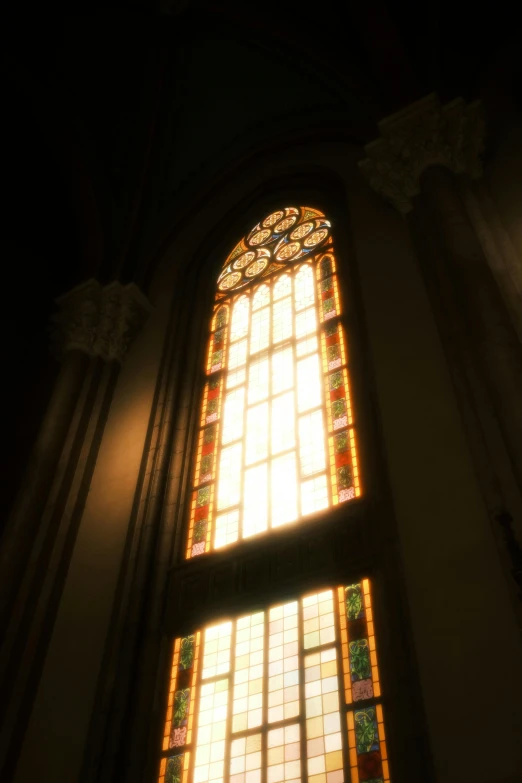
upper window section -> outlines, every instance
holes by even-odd
[[[287,207],[266,217],[232,250],[219,276],[208,350],[191,502],[187,557],[192,557],[290,523],[360,495],[355,443],[354,422],[349,390],[346,343],[342,324],[335,258],[330,223],[318,209]]]

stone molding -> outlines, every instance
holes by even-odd
[[[70,350],[80,350],[92,357],[99,357],[106,361],[115,361],[122,363],[132,343],[151,309],[147,299],[134,283],[123,285],[115,280],[104,287],[93,278],[76,287],[56,300],[61,311],[53,317],[52,340],[53,352],[60,357]]]
[[[420,192],[419,183],[422,172],[430,166],[443,166],[456,173],[466,173],[477,179],[482,173],[481,156],[484,148],[485,132],[485,120],[482,104],[478,101],[466,104],[460,97],[442,107],[436,94],[431,94],[398,112],[386,118],[378,124],[382,137],[365,146],[367,158],[359,163],[360,168],[374,190],[388,200],[404,215],[413,209],[412,198]]]

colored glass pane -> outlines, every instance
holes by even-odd
[[[328,589],[220,623],[175,641],[160,771],[160,782],[176,780],[180,783],[228,780],[235,783],[299,783],[304,779],[314,783],[390,783],[383,710],[379,690],[355,697],[355,684],[365,680],[355,679],[350,663],[355,641],[368,641],[371,682],[378,682],[370,584],[367,578],[350,585]],[[367,675],[367,663],[354,666],[361,675]]]
[[[358,497],[361,493],[357,461],[354,419],[349,388],[348,361],[330,223],[321,212],[309,207],[285,207],[266,216],[234,248],[218,277],[218,298],[212,318],[206,361],[207,378],[202,396],[186,554],[189,558],[267,531]]]

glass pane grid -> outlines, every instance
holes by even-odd
[[[207,363],[208,380],[203,391],[187,549],[188,558],[285,525],[361,495],[353,414],[349,389],[346,343],[339,317],[341,312],[335,259],[327,222],[310,207],[282,209],[283,218],[270,226],[263,226],[240,242],[227,261],[228,267],[219,278],[218,287],[223,293],[230,286],[227,301],[215,305]],[[234,293],[236,272],[255,282],[238,293]],[[271,241],[284,249],[271,261]],[[323,251],[310,252],[323,242]]]
[[[350,781],[390,781],[369,579],[363,579],[353,584],[326,590],[207,628],[204,632],[175,640],[160,772],[160,783],[170,783],[169,776],[175,771],[181,781],[251,783],[265,781],[293,783],[306,779],[315,783],[342,783]]]

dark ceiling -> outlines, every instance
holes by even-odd
[[[91,275],[103,280],[132,276],[131,259],[146,216],[174,198],[180,205],[208,174],[226,166],[248,134],[275,133],[278,128],[306,126],[328,112],[338,114],[361,145],[377,135],[377,120],[433,90],[445,101],[460,95],[471,99],[489,90],[515,92],[520,102],[520,64],[516,3],[437,2],[413,4],[406,0],[258,5],[232,0],[214,4],[200,0],[165,0],[161,3],[136,2],[92,4],[57,14],[43,6],[32,15],[22,3],[5,10],[1,34],[4,84],[3,177],[6,195],[2,241],[5,322],[4,363],[12,372],[5,389],[9,423],[4,437],[13,444],[4,508],[9,503],[48,396],[56,366],[48,357],[48,321],[54,297]]]

